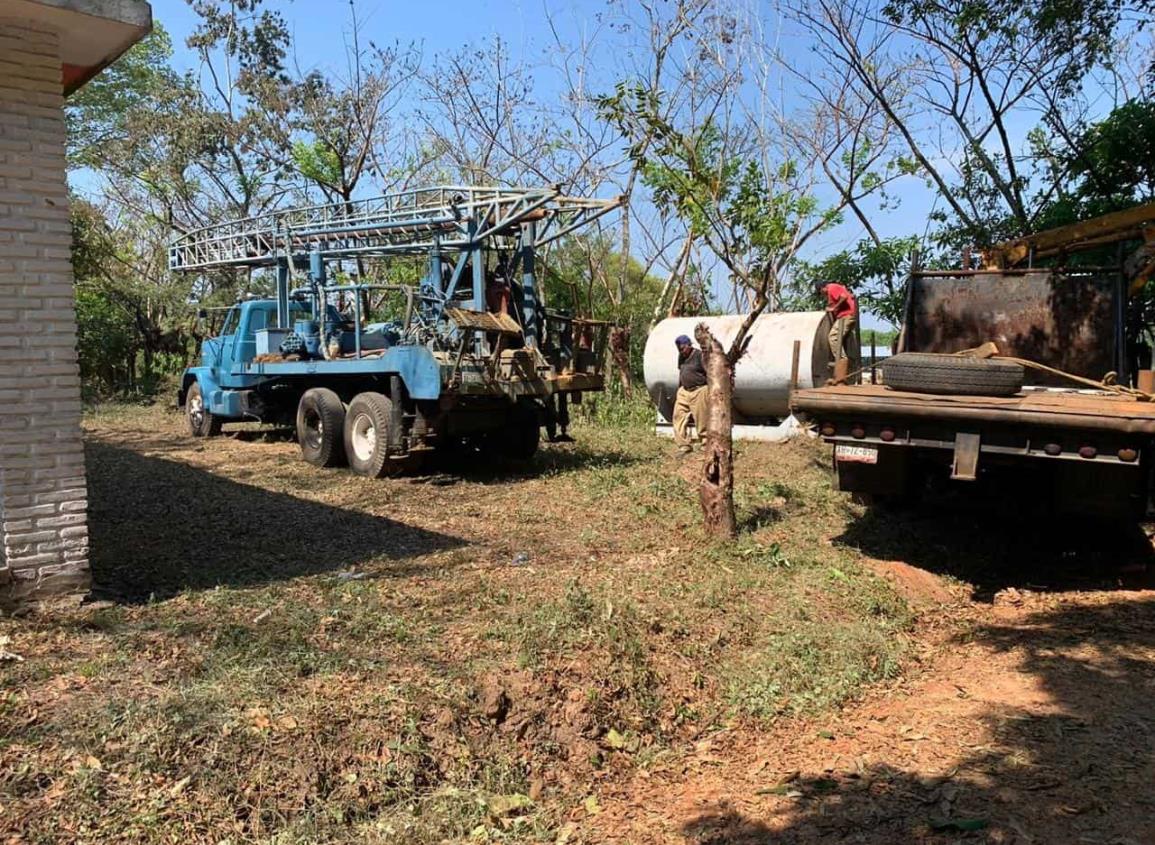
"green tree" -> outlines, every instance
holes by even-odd
[[[552,248],[542,262],[543,293],[547,307],[567,311],[574,315],[613,322],[622,327],[630,337],[645,337],[653,304],[662,289],[662,280],[653,275],[633,256],[628,259],[624,301],[616,300],[617,272],[620,262],[613,233],[605,231],[591,234],[580,233],[565,239]],[[625,364],[636,380],[642,376],[642,350],[640,344],[631,344]]]
[[[707,108],[703,120],[676,126],[662,107],[662,94],[639,83],[623,83],[600,101],[604,116],[619,127],[661,214],[679,217],[691,233],[697,234],[750,296],[750,309],[727,350],[702,324],[696,333],[707,368],[708,410],[705,466],[699,491],[707,531],[724,539],[737,536],[733,499],[732,410],[733,368],[745,350],[748,333],[758,315],[780,294],[782,276],[803,243],[837,219],[838,209],[820,210],[818,202],[809,191],[807,175],[745,120],[723,123],[717,116],[730,90],[725,85],[715,91],[714,109]]]
[[[171,67],[172,40],[161,26],[74,97],[66,107],[70,131],[69,164],[90,173],[95,203],[76,202],[73,218],[82,368],[106,389],[146,392],[187,359],[193,301],[230,301],[240,286],[250,284],[246,274],[214,273],[191,279],[175,278],[167,268],[167,245],[173,233],[228,219],[252,216],[277,205],[294,188],[282,157],[269,155],[270,136],[262,132],[254,93],[283,76],[288,34],[281,17],[260,8],[261,0],[191,3],[201,22],[187,43],[201,59],[200,74],[180,74]]]
[[[1066,174],[1066,180],[1056,199],[1041,214],[1037,229],[1041,230],[1075,222],[1155,200],[1155,101],[1133,99],[1114,109],[1104,118],[1087,126],[1070,143],[1056,146],[1050,136],[1041,131],[1034,133],[1032,139],[1041,158],[1045,157],[1056,172]]]
[[[126,393],[153,393],[167,374],[186,364],[190,351],[190,317],[188,281],[168,273],[163,243],[150,243],[131,217],[117,221],[100,208],[76,196],[71,200],[72,256],[76,289],[80,367],[86,388],[91,394]]]
[[[1110,83],[1098,85],[1094,71],[1108,67],[1120,28],[1133,25],[1128,16],[1131,5],[1117,0],[1042,0],[1036,4],[1005,0],[799,0],[790,4],[793,15],[812,33],[829,64],[851,75],[858,95],[882,107],[919,170],[939,196],[940,206],[932,216],[938,224],[934,237],[941,248],[953,254],[965,246],[984,246],[1035,230],[1070,176],[1023,139],[1020,125],[1038,125],[1041,132],[1064,143],[1078,134],[1081,118],[1091,101],[1116,95]]]
[[[121,146],[129,140],[133,115],[151,109],[161,91],[179,85],[179,78],[170,65],[173,51],[171,37],[160,22],[156,22],[151,32],[72,96],[65,104],[68,161],[71,167],[102,168],[106,163],[105,146]]]

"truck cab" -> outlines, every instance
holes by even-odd
[[[251,300],[233,305],[227,310],[218,335],[205,340],[202,347],[200,366],[211,370],[219,377],[230,372],[234,361],[251,361],[255,354],[256,330],[270,325],[275,321],[276,303],[269,300]]]
[[[230,391],[250,389],[256,381],[252,375],[245,373],[240,365],[251,363],[257,354],[257,332],[276,324],[277,304],[275,300],[254,299],[236,303],[227,309],[217,334],[203,340],[198,364],[185,370],[178,395],[178,404],[184,406],[190,390],[195,385],[205,412],[224,418],[247,416],[238,396]],[[307,313],[306,305],[293,303],[297,313]]]

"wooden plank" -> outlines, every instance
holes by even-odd
[[[995,411],[1014,411],[1155,421],[1155,402],[1143,402],[1126,396],[1106,392],[1041,390],[1028,390],[1014,397],[994,397],[923,394],[894,390],[881,385],[860,385],[830,386],[799,390],[794,395],[793,404],[805,408],[809,404],[845,403],[860,407],[868,405],[880,410],[890,409],[897,414],[904,408],[936,406],[947,416],[952,408]]]
[[[446,312],[447,317],[455,323],[459,328],[495,332],[510,335],[521,336],[522,332],[520,327],[510,315],[501,313],[479,312],[467,309],[449,308]]]

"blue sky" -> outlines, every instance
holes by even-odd
[[[398,0],[356,0],[356,10],[361,38],[384,44],[396,41],[418,43],[426,56],[468,44],[479,44],[498,35],[509,45],[514,56],[532,59],[553,42],[545,10],[567,29],[596,24],[596,15],[607,7],[605,0],[582,0],[578,2],[544,2],[537,0],[444,0],[427,3]],[[343,67],[344,44],[351,35],[352,12],[347,0],[269,0],[267,8],[280,10],[289,26],[294,45],[294,57],[304,72],[314,69],[340,71]],[[184,40],[197,24],[197,17],[183,0],[152,0],[154,15],[171,32],[177,52],[177,64],[183,68],[196,68],[196,59],[184,46]]]

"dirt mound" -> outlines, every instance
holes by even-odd
[[[948,589],[942,578],[930,572],[900,561],[867,560],[866,562],[872,570],[888,581],[913,609],[924,610],[956,602],[959,598]]]

